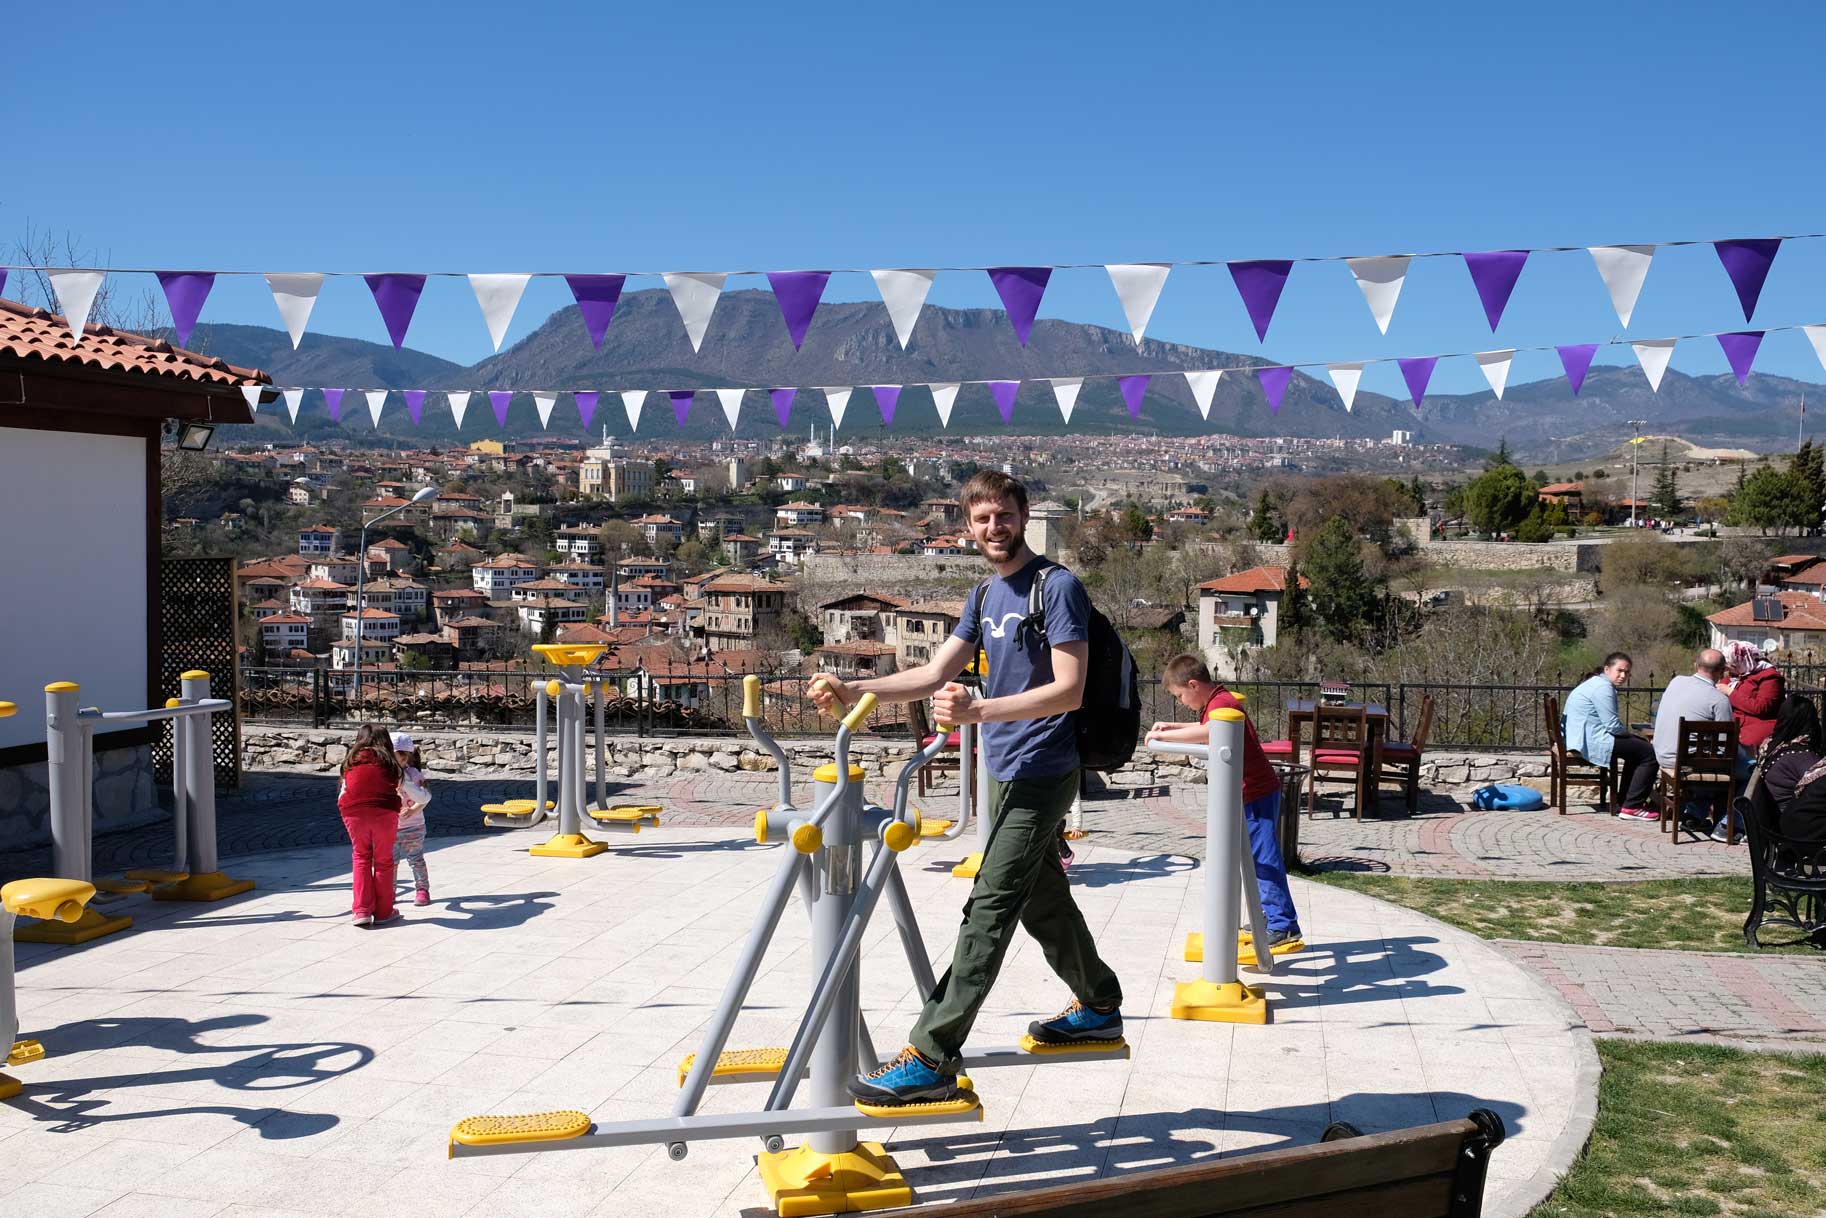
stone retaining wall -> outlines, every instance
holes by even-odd
[[[169,815],[158,806],[154,790],[151,747],[142,745],[125,748],[96,750],[94,761],[94,831],[100,833],[147,824]],[[46,762],[0,769],[0,851],[41,845],[50,840],[48,775]]]

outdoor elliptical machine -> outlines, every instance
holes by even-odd
[[[849,763],[850,739],[878,701],[865,693],[843,718],[835,736],[835,760],[814,773],[815,806],[805,812],[792,805],[789,759],[763,727],[760,679],[744,678],[744,716],[750,735],[780,764],[780,804],[756,814],[757,840],[786,844],[772,881],[697,1052],[680,1064],[681,1091],[670,1117],[597,1125],[582,1111],[466,1118],[450,1132],[451,1157],[661,1143],[674,1161],[683,1160],[693,1140],[755,1137],[762,1143],[759,1171],[782,1218],[910,1205],[912,1192],[881,1144],[860,1142],[859,1130],[982,1120],[982,1106],[966,1075],[959,1074],[960,1096],[947,1101],[879,1107],[850,1099],[847,1080],[882,1063],[860,1009],[860,947],[876,905],[886,897],[916,986],[928,994],[937,983],[896,861],[920,836],[908,798],[912,779],[945,745],[946,727],[899,771],[892,809],[864,804],[862,769]],[[789,1047],[725,1051],[725,1046],[782,914],[795,889],[809,909],[818,980]],[[1070,1061],[1117,1060],[1130,1056],[1126,1041],[1051,1047],[1026,1038],[1017,1046],[964,1049],[964,1069]],[[699,1106],[709,1084],[772,1081],[768,1098],[758,1111],[700,1114]],[[790,1108],[800,1081],[808,1077],[811,1107]],[[809,1134],[806,1144],[786,1150],[786,1134]],[[875,847],[864,862],[864,839]]]

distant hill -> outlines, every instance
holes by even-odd
[[[1790,407],[1807,384],[1759,374],[1742,390],[1729,375],[1695,379],[1670,370],[1655,395],[1637,368],[1594,368],[1576,399],[1561,378],[1512,385],[1501,403],[1489,393],[1429,396],[1419,417],[1406,401],[1363,391],[1347,413],[1329,382],[1296,373],[1278,414],[1270,414],[1254,376],[1243,370],[1220,381],[1208,422],[1201,419],[1182,377],[1167,374],[1200,369],[1247,369],[1256,358],[1148,339],[1138,349],[1126,333],[1093,325],[1041,319],[1026,349],[1017,345],[1001,311],[926,307],[907,350],[902,351],[880,303],[831,303],[820,306],[802,351],[793,352],[771,293],[727,292],[718,303],[702,354],[693,354],[669,297],[659,290],[624,294],[600,352],[591,345],[575,307],[562,308],[516,345],[469,368],[422,353],[349,338],[308,333],[296,352],[282,330],[244,325],[200,325],[191,345],[234,363],[264,369],[280,384],[357,388],[594,389],[606,391],[597,418],[622,435],[627,422],[612,389],[795,385],[856,386],[842,432],[871,435],[883,430],[869,385],[996,378],[1024,380],[1011,428],[1025,434],[1204,434],[1383,437],[1400,427],[1424,440],[1490,448],[1503,435],[1523,460],[1564,461],[1610,451],[1635,417],[1701,444],[1769,449],[1787,447],[1794,426]],[[1069,426],[1062,421],[1043,375],[1154,372],[1139,423],[1130,420],[1113,380],[1088,382]],[[458,437],[447,409],[434,395],[421,429],[412,428],[397,398],[390,403],[380,434],[448,442]],[[950,424],[953,434],[992,434],[1006,431],[985,387],[969,386],[960,395]],[[333,428],[315,394],[308,395],[296,432],[306,437],[371,434],[361,398],[347,399],[343,427]],[[942,429],[928,393],[915,387],[902,394],[893,431],[934,434]],[[707,393],[696,401],[683,435],[704,439],[727,431],[717,402]],[[752,393],[744,402],[739,435],[778,432],[767,396]],[[829,420],[822,393],[806,390],[795,401],[790,426],[796,433]],[[655,396],[642,415],[641,434],[676,434],[668,400]],[[540,432],[529,399],[516,400],[506,434],[519,438]],[[464,436],[496,435],[486,398],[473,400]],[[554,433],[583,433],[568,397],[553,416]],[[292,432],[282,409],[258,419],[259,428]]]

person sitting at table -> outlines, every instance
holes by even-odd
[[[1725,674],[1725,657],[1719,649],[1705,648],[1696,655],[1694,673],[1674,677],[1662,694],[1654,723],[1654,749],[1660,769],[1671,772],[1676,766],[1680,721],[1729,722],[1734,718],[1731,703],[1718,687]],[[1720,814],[1714,826],[1711,805],[1716,797],[1708,793],[1695,798],[1679,811],[1682,827],[1697,834],[1709,834],[1716,841],[1727,841],[1726,817]]]
[[[1726,677],[1719,687],[1728,697],[1735,719],[1739,726],[1740,766],[1740,781],[1746,780],[1757,751],[1770,736],[1786,693],[1784,676],[1781,671],[1766,659],[1760,649],[1749,643],[1734,640],[1725,647]]]
[[[1659,814],[1647,806],[1656,775],[1654,747],[1621,723],[1617,690],[1627,683],[1633,664],[1628,653],[1617,651],[1606,656],[1600,670],[1569,692],[1563,709],[1561,726],[1567,750],[1608,771],[1614,757],[1621,760],[1618,817],[1630,819],[1657,820]]]

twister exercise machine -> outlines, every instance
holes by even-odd
[[[535,711],[535,797],[531,800],[517,800],[482,806],[486,825],[501,828],[524,828],[539,825],[555,810],[558,822],[556,834],[528,851],[534,856],[584,858],[606,851],[608,844],[590,839],[582,832],[585,815],[609,833],[637,834],[643,824],[659,824],[659,805],[610,805],[607,794],[605,678],[589,679],[588,669],[607,649],[601,644],[537,644],[531,649],[559,669],[560,677],[534,683]],[[557,747],[557,801],[548,798],[550,756],[547,699],[555,708]],[[595,801],[590,802],[586,774],[586,729],[592,703],[595,717]]]
[[[862,769],[849,761],[851,738],[877,702],[865,693],[843,718],[835,736],[835,760],[815,772],[813,806],[803,811],[793,804],[787,756],[763,727],[760,680],[744,678],[744,716],[749,733],[780,764],[780,802],[756,815],[757,839],[785,844],[773,879],[697,1051],[679,1065],[681,1091],[670,1117],[598,1125],[580,1111],[466,1118],[451,1130],[451,1157],[661,1143],[674,1161],[685,1159],[691,1141],[753,1137],[760,1142],[759,1171],[781,1218],[909,1205],[913,1194],[881,1144],[859,1140],[859,1131],[982,1120],[983,1110],[967,1076],[959,1074],[960,1096],[947,1101],[881,1107],[851,1100],[847,1080],[882,1063],[860,1008],[860,948],[876,905],[886,897],[915,985],[928,994],[937,983],[896,861],[920,836],[907,796],[917,771],[945,746],[945,727],[898,773],[892,809],[864,804]],[[809,910],[817,981],[790,1047],[725,1051],[726,1044],[781,917],[795,890]],[[1053,1062],[1127,1059],[1127,1042],[1048,1047],[1027,1038],[1009,1047],[966,1047],[961,1056],[965,1069]],[[767,1098],[758,1111],[699,1113],[708,1085],[770,1082]],[[800,1081],[808,1080],[809,1106],[791,1108]],[[789,1134],[809,1135],[804,1144],[787,1150],[785,1140]],[[873,847],[865,863],[864,841]]]

